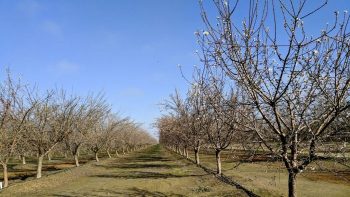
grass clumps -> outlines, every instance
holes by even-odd
[[[210,192],[212,191],[210,187],[208,186],[200,186],[193,188],[193,190],[192,191],[197,193],[201,193]]]

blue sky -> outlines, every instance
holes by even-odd
[[[145,128],[149,128],[154,119],[160,115],[158,104],[177,88],[183,91],[187,88],[186,82],[182,79],[177,65],[181,64],[185,72],[190,73],[193,65],[198,64],[198,59],[194,53],[197,48],[194,31],[202,29],[203,25],[200,18],[199,9],[197,0],[69,0],[50,1],[30,0],[15,1],[11,0],[0,0],[0,66],[2,74],[7,66],[15,76],[21,76],[27,83],[36,84],[42,89],[62,87],[79,95],[85,95],[92,92],[104,92],[108,101],[113,105],[114,110],[145,124]],[[343,10],[349,7],[349,0],[343,0],[335,1],[331,0],[328,7],[322,10],[324,14],[315,20],[326,22],[336,9]],[[238,11],[244,15],[246,5]]]

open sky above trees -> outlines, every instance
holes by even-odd
[[[191,75],[193,65],[200,64],[195,52],[198,47],[194,33],[197,30],[201,31],[204,27],[200,17],[200,12],[197,0],[137,0],[131,1],[127,0],[109,1],[87,0],[65,1],[41,1],[29,0],[17,1],[1,0],[0,5],[0,57],[1,79],[6,75],[5,68],[9,68],[14,76],[20,76],[24,82],[37,85],[42,89],[49,89],[56,86],[83,95],[93,92],[104,92],[108,102],[113,104],[114,110],[131,117],[139,122],[145,123],[144,127],[149,129],[155,118],[160,116],[158,104],[177,88],[182,92],[186,91],[188,85],[181,75],[177,65],[181,65],[185,75]],[[323,15],[317,14],[307,26],[311,32],[320,30],[328,20],[333,20],[334,11],[343,12],[350,4],[348,0],[328,1],[327,6],[320,11]],[[237,15],[245,16],[247,11],[246,1],[241,1]],[[209,14],[213,14],[211,18],[215,19],[215,8],[207,7]],[[311,9],[319,6],[319,1],[314,1],[315,5],[309,3],[307,7]],[[242,20],[237,16],[237,22]]]

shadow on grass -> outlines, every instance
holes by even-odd
[[[154,155],[142,155],[140,156],[128,159],[129,161],[136,162],[142,162],[157,161],[164,162],[175,161],[168,158],[163,157]]]
[[[106,165],[101,165],[98,167],[103,167],[107,169],[119,168],[120,169],[135,169],[152,168],[162,168],[169,169],[182,167],[180,165],[166,164],[160,164],[154,163],[156,164],[148,163],[149,164],[145,163],[144,164],[138,163],[124,163],[126,164],[122,164]]]
[[[60,197],[75,197],[90,196],[94,197],[107,196],[126,196],[135,197],[144,196],[161,197],[165,197],[169,196],[176,197],[184,197],[184,195],[171,193],[166,193],[155,191],[151,191],[134,187],[123,192],[105,189],[94,190],[94,191],[87,193],[80,193],[74,192],[66,194],[53,194],[53,196]]]
[[[161,179],[174,178],[193,177],[198,177],[206,175],[204,174],[195,174],[177,175],[169,173],[150,172],[138,171],[132,171],[125,174],[106,174],[94,175],[90,177],[106,178],[125,179]]]
[[[183,195],[171,193],[167,193],[167,194],[160,192],[155,192],[142,189],[134,187],[135,188],[128,189],[132,192],[128,195],[133,196],[145,196],[162,197],[172,196],[177,197],[184,197]]]
[[[124,170],[131,169],[147,169],[151,168],[164,169],[169,169],[180,168],[186,165],[182,165],[170,164],[164,162],[160,163],[153,163],[139,162],[135,162],[129,161],[126,163],[127,162],[116,163],[100,164],[96,164],[93,166],[105,168],[106,170],[113,169],[126,169]]]

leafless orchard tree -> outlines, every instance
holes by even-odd
[[[241,114],[243,109],[243,105],[240,105],[240,101],[238,101],[239,98],[232,88],[233,87],[226,87],[225,78],[222,72],[212,70],[207,80],[208,85],[205,86],[206,88],[202,90],[206,101],[204,107],[206,112],[205,115],[208,116],[209,122],[208,120],[209,126],[206,130],[207,138],[208,143],[214,148],[216,154],[217,172],[218,175],[221,175],[222,171],[221,166],[221,152],[229,147],[233,141],[238,139],[238,134],[241,130],[240,126],[244,121]]]
[[[109,150],[120,146],[114,145],[120,143],[122,148],[127,148],[133,150],[149,145],[157,143],[156,140],[137,124],[128,118],[122,118],[111,114],[111,106],[107,104],[102,95],[93,96],[89,96],[85,99],[74,95],[69,95],[63,90],[52,90],[41,93],[36,87],[32,88],[27,85],[23,85],[20,80],[13,80],[8,70],[6,79],[0,83],[0,162],[3,169],[3,173],[4,187],[8,187],[8,162],[16,156],[20,156],[22,164],[26,164],[26,156],[37,155],[37,171],[36,178],[41,178],[42,172],[43,160],[45,156],[51,157],[50,153],[66,152],[68,149],[74,157],[76,166],[79,166],[78,156],[80,147],[84,145],[94,152],[96,160],[98,161],[98,152],[105,147],[109,155]]]
[[[348,143],[350,139],[350,126],[349,122],[350,116],[350,109],[346,109],[345,113],[340,114],[330,126],[328,129],[328,133],[330,133],[325,137],[324,137],[320,143],[322,143],[322,144],[320,152],[324,154],[323,157],[332,158],[334,158],[333,161],[349,168],[350,168],[349,162],[349,158],[348,153],[349,155],[350,149]]]
[[[81,146],[87,143],[88,137],[90,133],[99,122],[100,118],[104,116],[105,113],[109,111],[109,107],[101,95],[95,96],[89,96],[79,104],[75,117],[75,122],[73,125],[73,131],[66,137],[64,141],[67,149],[70,151],[73,156],[75,161],[75,164],[78,168],[79,164],[79,153]]]
[[[101,150],[105,150],[110,158],[112,157],[110,152],[113,147],[120,148],[121,146],[123,153],[136,150],[144,145],[148,145],[155,144],[156,140],[152,137],[144,130],[140,128],[139,124],[135,123],[128,118],[122,118],[115,114],[106,113],[105,116],[101,117],[98,124],[97,123],[93,131],[89,133],[89,139],[87,144],[90,150],[95,153],[95,158],[97,162],[99,161],[98,154]]]
[[[24,126],[26,123],[26,119],[29,115],[35,103],[33,103],[30,105],[26,102],[26,98],[28,95],[25,88],[20,81],[14,81],[11,77],[8,71],[7,77],[0,85],[0,162],[3,168],[3,173],[4,187],[8,187],[8,170],[7,166],[9,161],[14,155],[18,146],[22,146],[19,143],[22,136],[24,130]]]
[[[128,118],[124,118],[116,127],[114,130],[113,134],[113,138],[109,139],[108,144],[108,150],[112,150],[112,148],[115,152],[115,154],[118,158],[120,152],[124,154],[125,154],[125,152],[127,144],[125,137],[126,136],[128,135],[127,131],[129,130],[131,125],[133,124],[131,120]]]
[[[78,101],[78,98],[74,96],[68,97],[64,91],[61,92],[51,91],[43,96],[36,96],[32,98],[32,102],[37,103],[33,110],[33,113],[28,117],[25,135],[24,137],[35,151],[37,152],[38,160],[37,173],[36,177],[41,179],[42,173],[42,166],[44,157],[56,146],[60,143],[72,132],[74,123],[75,123],[76,114],[75,114]]]
[[[186,150],[188,146],[192,147],[195,155],[195,160],[196,164],[200,164],[199,153],[200,149],[205,137],[205,131],[208,125],[205,121],[208,120],[208,117],[203,116],[204,112],[203,105],[204,100],[203,96],[200,92],[200,84],[196,83],[190,88],[185,99],[182,99],[178,92],[176,90],[175,94],[170,96],[170,100],[164,104],[166,109],[169,110],[173,117],[177,119],[174,123],[177,123],[177,125],[173,125],[173,129],[176,129],[177,133],[177,142],[181,142],[181,144]]]
[[[98,153],[105,147],[108,140],[111,135],[112,132],[116,125],[115,121],[114,120],[111,116],[110,112],[107,113],[100,117],[97,123],[89,134],[89,139],[87,145],[92,152],[94,153],[96,162],[100,162],[99,161]]]
[[[327,5],[327,0],[311,10],[306,9],[308,1],[304,0],[298,1],[263,1],[251,0],[242,22],[235,22],[239,16],[235,15],[240,5],[237,1],[213,0],[218,16],[216,21],[211,20],[208,16],[203,2],[200,1],[202,18],[207,29],[201,34],[197,33],[199,43],[203,53],[203,64],[207,67],[220,67],[232,81],[242,87],[250,102],[257,112],[255,117],[262,121],[264,126],[255,130],[256,134],[269,150],[281,157],[289,174],[289,196],[296,196],[296,177],[312,162],[317,159],[317,155],[323,138],[327,137],[330,131],[329,127],[339,115],[350,107],[349,99],[350,71],[349,62],[350,52],[349,15],[345,11],[343,15],[335,12],[334,23],[326,26],[317,36],[311,36],[306,21]]]
[[[123,137],[119,134],[125,130],[125,131],[129,128],[129,124],[131,124],[131,122],[129,118],[122,118],[116,114],[113,114],[110,118],[111,120],[109,121],[113,121],[113,128],[110,128],[109,137],[108,137],[104,147],[109,158],[112,158],[111,154],[111,150],[115,148],[121,139],[117,139]]]
[[[125,129],[126,135],[123,136],[128,138],[124,141],[127,141],[127,144],[130,149],[130,150],[135,151],[148,145],[156,144],[157,142],[151,135],[147,133],[145,129],[143,129],[141,124],[136,123],[132,122],[128,121],[130,122],[125,122],[127,127],[126,131]]]
[[[139,124],[129,120],[128,120],[124,122],[123,126],[123,130],[120,132],[118,141],[122,147],[122,150],[124,154],[133,150],[134,150],[139,142],[142,142],[142,139],[138,138],[137,134],[142,131]]]
[[[183,136],[181,133],[181,128],[179,124],[178,125],[179,122],[177,118],[171,115],[164,115],[157,119],[155,126],[158,129],[159,133],[159,143],[165,145],[169,148],[178,153],[180,153],[180,149],[179,148],[180,144],[183,140],[182,141]]]

